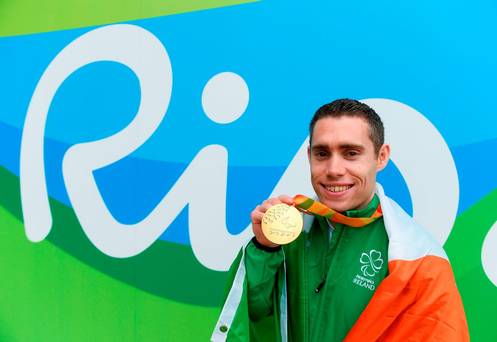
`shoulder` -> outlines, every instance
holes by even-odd
[[[389,259],[394,259],[413,260],[430,255],[447,259],[446,254],[439,242],[423,227],[418,223],[409,215],[393,200],[385,195],[380,184],[377,185],[376,193],[379,197],[382,210],[385,227],[389,240]]]

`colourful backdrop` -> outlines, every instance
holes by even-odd
[[[226,272],[240,245],[250,237],[249,214],[254,206],[272,194],[311,193],[305,153],[308,121],[317,107],[336,98],[349,97],[366,101],[382,115],[393,152],[391,162],[379,178],[386,191],[443,243],[452,263],[474,341],[496,341],[495,312],[497,305],[497,154],[497,122],[494,81],[497,77],[497,7],[493,1],[347,1],[157,1],[20,0],[0,3],[0,341],[191,341],[208,340],[220,308]]]

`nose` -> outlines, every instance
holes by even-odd
[[[345,164],[344,160],[338,155],[333,155],[333,156],[329,158],[327,162],[326,175],[331,178],[338,178],[344,175],[346,171]]]

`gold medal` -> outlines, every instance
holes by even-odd
[[[268,209],[263,216],[262,221],[262,230],[266,238],[273,243],[281,245],[283,244],[287,244],[297,239],[302,230],[303,224],[302,214],[294,207],[283,203],[272,206]]]

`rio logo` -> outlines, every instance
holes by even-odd
[[[173,83],[172,63],[165,47],[152,33],[136,25],[119,24],[106,26],[87,32],[70,43],[53,59],[42,75],[34,91],[28,109],[22,135],[20,165],[21,196],[26,236],[33,242],[41,241],[50,233],[52,222],[45,177],[44,156],[45,126],[50,105],[59,87],[72,73],[93,62],[110,61],[123,64],[135,73],[140,85],[141,101],[135,117],[124,129],[103,139],[73,145],[65,153],[62,166],[64,183],[73,208],[83,230],[94,246],[107,255],[118,258],[131,257],[144,251],[164,232],[186,205],[189,206],[188,227],[192,250],[198,260],[207,268],[220,271],[227,270],[239,248],[252,235],[248,217],[246,229],[236,235],[230,234],[226,226],[226,214],[228,151],[223,145],[209,145],[201,148],[185,170],[155,208],[138,223],[124,224],[115,219],[103,200],[93,175],[94,171],[117,162],[132,153],[147,141],[163,121],[169,105]],[[412,201],[414,219],[429,229],[439,242],[444,243],[452,228],[456,216],[459,198],[459,187],[457,171],[450,150],[440,133],[426,117],[414,109],[398,101],[379,99],[362,99],[378,112],[386,126],[386,142],[392,145],[392,159],[406,182]],[[247,107],[250,95],[249,87],[241,76],[229,71],[213,76],[205,85],[202,96],[202,106],[208,117],[217,124],[228,124],[238,119]],[[308,139],[304,139],[271,194],[313,193],[308,173],[307,152]],[[487,246],[497,244],[497,230],[494,226],[487,236],[482,255],[483,263],[487,270],[491,270],[490,260],[497,260],[496,252]],[[497,283],[497,272],[486,271],[493,282]],[[209,174],[209,182],[204,181],[204,174]]]

